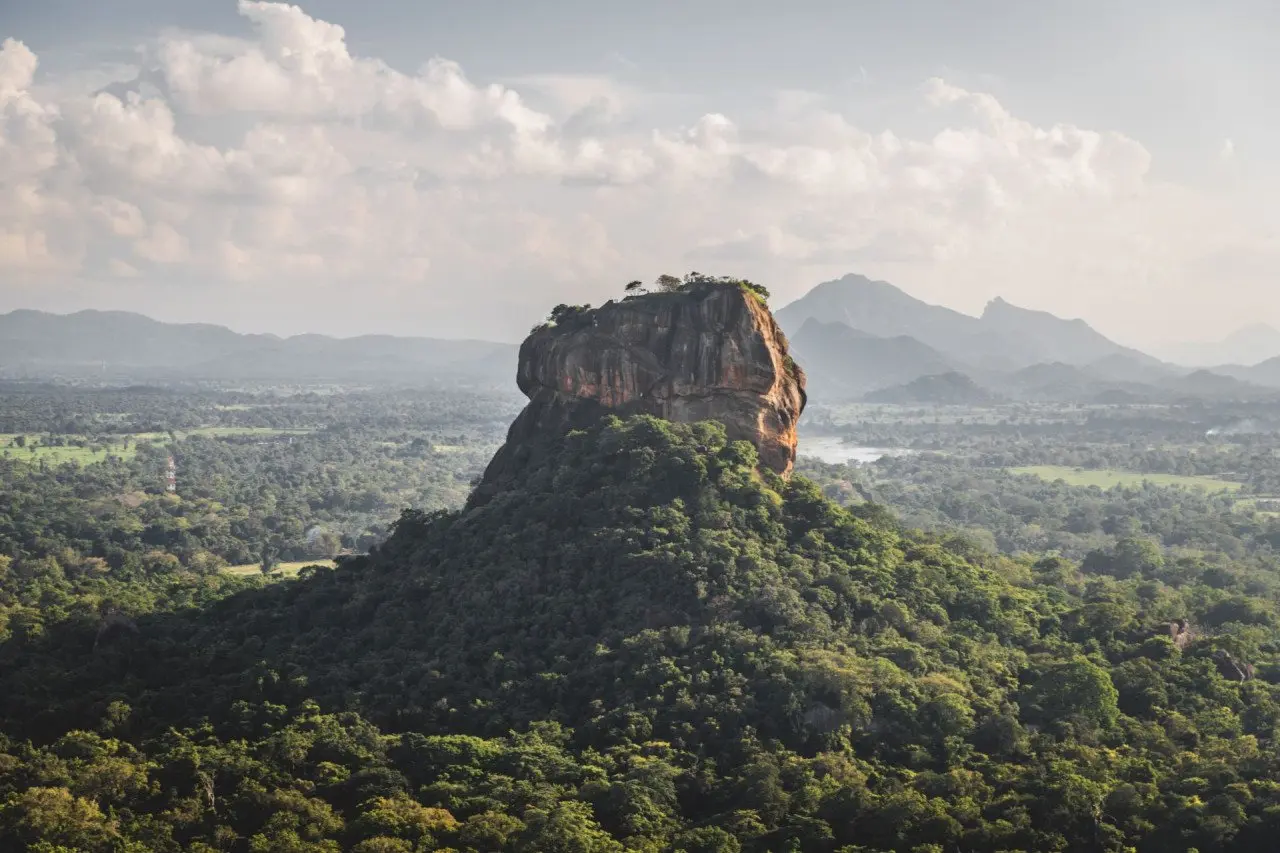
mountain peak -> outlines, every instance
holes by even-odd
[[[928,359],[934,373],[952,369],[1008,372],[1042,362],[1061,362],[1084,366],[1116,354],[1154,368],[1160,366],[1157,360],[1107,339],[1082,319],[1062,319],[1049,312],[1020,307],[999,296],[989,301],[980,317],[925,302],[888,283],[852,274],[815,286],[810,292],[777,311],[778,322],[797,340],[807,321],[835,322],[879,338],[890,339],[904,336],[926,346],[946,360],[945,366]],[[848,371],[847,359],[831,359],[822,361],[831,370]],[[828,378],[814,379],[816,385],[831,386]],[[808,347],[816,329],[811,327],[805,338]],[[879,366],[887,371],[890,366],[882,362]]]
[[[1280,332],[1272,325],[1262,322],[1242,326],[1223,339],[1223,343],[1230,344],[1241,344],[1245,345],[1257,343],[1263,346],[1274,347],[1280,342]]]
[[[871,278],[858,274],[850,273],[840,278],[818,284],[809,292],[808,296],[823,296],[838,297],[861,296],[869,298],[889,299],[918,304],[924,304],[900,288],[886,281]]]

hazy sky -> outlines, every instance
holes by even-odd
[[[1126,343],[1217,337],[1244,323],[1280,321],[1276,198],[1280,198],[1280,5],[1271,0],[803,2],[653,0],[643,3],[392,0],[316,0],[300,6],[240,0],[0,0],[0,177],[0,309],[128,308],[166,319],[220,322],[245,331],[414,334],[517,339],[556,302],[604,302],[631,279],[692,270],[743,275],[771,286],[779,306],[818,282],[854,271],[892,281],[918,297],[975,313],[992,297],[1085,319]]]

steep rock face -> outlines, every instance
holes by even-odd
[[[805,405],[804,374],[788,355],[786,338],[763,303],[736,285],[707,283],[679,292],[632,297],[569,317],[532,333],[520,348],[517,383],[531,401],[510,427],[507,442],[490,463],[480,490],[494,487],[527,459],[527,446],[538,436],[582,426],[605,413],[653,415],[681,423],[712,419],[724,423],[731,440],[746,439],[757,447],[762,465],[780,473],[789,473],[795,457],[797,421]]]

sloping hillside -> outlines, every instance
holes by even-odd
[[[0,650],[0,843],[17,850],[48,839],[87,853],[133,850],[485,851],[931,851],[1266,850],[1280,799],[1271,684],[1280,660],[1271,644],[1216,640],[1200,626],[1247,619],[1260,638],[1277,623],[1272,605],[1195,586],[1188,597],[1161,582],[1159,560],[1093,564],[1087,579],[1065,560],[975,562],[924,538],[898,532],[873,505],[851,513],[827,501],[812,482],[760,473],[751,444],[729,442],[718,424],[676,425],[643,415],[543,439],[533,463],[483,504],[452,513],[405,514],[391,540],[375,555],[199,607],[107,621],[79,611],[34,636],[17,629]],[[1190,644],[1170,640],[1169,619],[1186,616],[1197,626]],[[1207,807],[1232,815],[1206,823]]]
[[[950,405],[975,406],[984,405],[999,401],[1001,397],[981,386],[964,374],[952,371],[948,373],[922,376],[909,382],[869,393],[863,399],[868,402],[894,404]]]
[[[908,382],[920,376],[947,372],[955,368],[954,362],[932,348],[909,336],[880,337],[852,328],[841,322],[823,322],[809,318],[790,339],[794,356],[806,370],[809,395],[816,400],[839,400],[855,398],[869,391]]]

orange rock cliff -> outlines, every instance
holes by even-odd
[[[494,485],[522,463],[522,447],[536,436],[580,426],[604,414],[649,414],[680,423],[714,419],[724,423],[730,440],[746,439],[758,448],[761,465],[786,476],[791,471],[796,451],[796,425],[806,403],[804,373],[788,355],[786,338],[761,300],[736,284],[705,282],[680,291],[636,296],[570,315],[535,330],[520,347],[517,384],[531,400],[509,429],[507,441],[488,467],[483,482]]]

